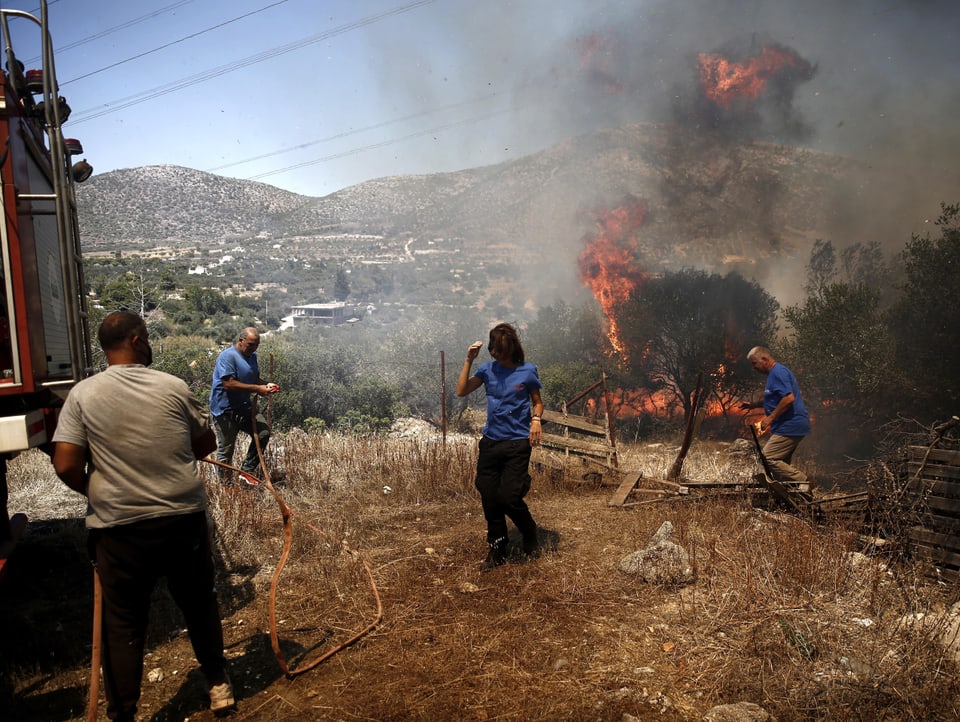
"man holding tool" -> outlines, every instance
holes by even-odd
[[[754,369],[767,376],[762,403],[742,403],[741,409],[763,408],[765,416],[753,425],[759,437],[769,430],[772,434],[763,447],[762,452],[776,480],[788,482],[803,482],[808,480],[804,472],[791,465],[792,458],[799,444],[811,431],[810,419],[802,398],[797,381],[792,372],[785,366],[776,362],[768,348],[757,346],[750,350],[747,357]]]
[[[213,375],[209,404],[217,439],[216,461],[232,465],[235,445],[239,431],[243,430],[250,434],[251,441],[241,467],[242,477],[249,482],[250,476],[261,477],[260,464],[260,453],[265,451],[271,435],[270,426],[263,414],[258,412],[254,420],[252,413],[251,393],[264,396],[278,392],[280,388],[277,384],[264,381],[261,377],[256,351],[260,343],[260,335],[256,328],[248,327],[242,330],[236,343],[222,351],[217,358]],[[221,478],[229,483],[225,473],[221,472]],[[256,438],[251,432],[256,426]],[[260,452],[256,447],[259,438]]]

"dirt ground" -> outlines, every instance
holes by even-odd
[[[789,519],[775,519],[741,501],[685,502],[630,508],[610,508],[610,487],[532,491],[528,498],[548,550],[535,561],[517,559],[486,574],[477,569],[485,553],[480,505],[471,497],[439,503],[391,504],[385,488],[380,500],[352,510],[332,538],[346,538],[359,555],[346,555],[327,538],[297,542],[279,585],[277,620],[281,650],[289,666],[298,669],[374,620],[377,604],[358,559],[368,562],[383,609],[382,619],[370,633],[313,669],[291,679],[283,674],[272,649],[269,628],[271,563],[253,563],[240,552],[220,546],[222,615],[238,703],[233,720],[621,720],[626,713],[643,720],[699,720],[715,704],[748,701],[764,706],[782,722],[804,719],[878,719],[872,711],[895,705],[886,719],[911,719],[930,702],[901,698],[904,684],[942,697],[956,682],[931,687],[901,664],[882,685],[840,668],[841,653],[867,660],[878,675],[895,645],[875,628],[860,628],[849,619],[883,615],[875,578],[873,593],[839,573],[833,555],[811,572],[811,590],[799,582],[788,600],[768,582],[798,563],[771,553],[771,549],[813,545],[818,533]],[[0,649],[5,674],[0,689],[0,719],[70,721],[86,719],[92,608],[92,573],[85,557],[82,519],[32,521],[16,550],[0,592]],[[214,720],[187,637],[164,589],[160,588],[154,602],[139,719],[155,721]],[[698,567],[697,583],[676,589],[651,586],[617,570],[619,559],[643,547],[664,520],[671,520]],[[279,547],[282,526],[271,499],[263,497],[239,504],[229,523],[276,517],[275,531],[261,540],[269,559]],[[348,572],[329,572],[308,559],[324,555]],[[817,656],[796,642],[802,633],[821,640]],[[741,564],[739,554],[769,556],[768,562]],[[294,524],[296,538],[312,537],[307,524]]]

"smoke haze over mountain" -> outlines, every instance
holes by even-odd
[[[287,70],[250,65],[240,93],[206,87],[199,101],[178,96],[177,107],[197,109],[169,122],[170,112],[152,113],[152,133],[124,114],[98,146],[93,133],[91,160],[98,169],[165,164],[230,172],[314,196],[339,195],[326,206],[342,211],[347,196],[357,199],[355,220],[374,216],[392,177],[431,176],[432,199],[404,194],[402,213],[419,220],[425,207],[458,194],[469,177],[473,209],[448,208],[470,218],[467,224],[449,218],[431,225],[431,232],[495,232],[525,251],[513,260],[529,264],[533,248],[575,287],[576,261],[595,211],[635,196],[650,208],[638,239],[652,268],[687,263],[721,271],[724,259],[750,253],[749,268],[758,278],[776,284],[780,299],[796,299],[809,246],[817,236],[840,245],[877,241],[894,252],[914,233],[930,228],[942,202],[960,201],[960,96],[959,3],[954,0],[496,0],[436,0],[418,3],[323,4],[290,1],[284,30],[302,23],[339,29]],[[704,91],[704,75],[742,93],[736,100]],[[806,166],[796,148],[848,157],[834,166],[824,157]],[[280,87],[287,95],[250,103],[251,94]],[[149,61],[169,77],[185,73],[156,56]],[[746,69],[759,71],[759,86],[732,76]],[[70,86],[71,98],[89,96],[80,80]],[[351,195],[349,188],[374,178],[383,180]],[[101,128],[92,121],[78,127],[83,134]],[[237,35],[231,46],[216,46],[221,54],[241,45]],[[442,179],[441,172],[477,171]],[[290,163],[290,175],[269,169]],[[576,153],[563,155],[564,144],[576,144]],[[531,287],[544,275],[532,267]],[[65,24],[55,37],[70,39]],[[321,220],[338,222],[331,210]],[[483,206],[492,197],[502,205]]]
[[[960,4],[939,0],[810,0],[651,0],[642,2],[529,2],[512,4],[502,13],[491,13],[485,3],[448,16],[451,25],[435,35],[446,39],[440,47],[403,48],[402,52],[423,53],[422,63],[430,68],[418,86],[391,74],[389,59],[398,49],[396,42],[384,46],[382,93],[388,97],[418,97],[426,107],[435,102],[433,77],[446,71],[443,58],[463,75],[444,77],[444,82],[475,86],[485,83],[494,93],[510,88],[516,113],[506,113],[484,125],[500,127],[504,145],[531,146],[593,129],[636,122],[703,121],[698,82],[697,56],[702,53],[722,53],[742,59],[769,45],[791,49],[808,65],[808,72],[798,72],[789,84],[779,84],[776,97],[761,98],[755,133],[774,141],[798,142],[820,151],[855,155],[896,165],[900,160],[943,168],[960,146],[955,119],[960,108],[960,56],[954,36],[960,24]],[[492,136],[487,129],[478,144]]]

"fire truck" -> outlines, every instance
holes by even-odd
[[[35,447],[48,451],[59,409],[71,387],[91,372],[91,349],[74,184],[85,181],[92,172],[78,140],[63,137],[62,127],[71,109],[59,92],[51,37],[48,31],[47,0],[40,0],[39,17],[21,10],[0,8],[5,63],[0,73],[0,194],[4,216],[0,229],[0,573],[6,552],[27,522],[22,513],[9,520],[7,509],[7,461],[19,452]],[[14,50],[14,40],[24,47],[22,57],[40,67],[26,67]]]

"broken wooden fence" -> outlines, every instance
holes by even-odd
[[[910,446],[908,450],[908,480],[905,487],[907,507],[911,509],[908,536],[916,556],[932,563],[944,577],[954,580],[960,579],[960,451],[916,446]]]
[[[543,430],[541,445],[534,449],[532,457],[533,463],[550,472],[585,481],[602,482],[604,476],[617,476],[620,471],[613,420],[609,408],[606,385],[606,375],[601,371],[600,380],[561,405],[560,411],[544,410],[541,419]],[[591,407],[592,413],[571,413],[571,409],[578,404]]]

